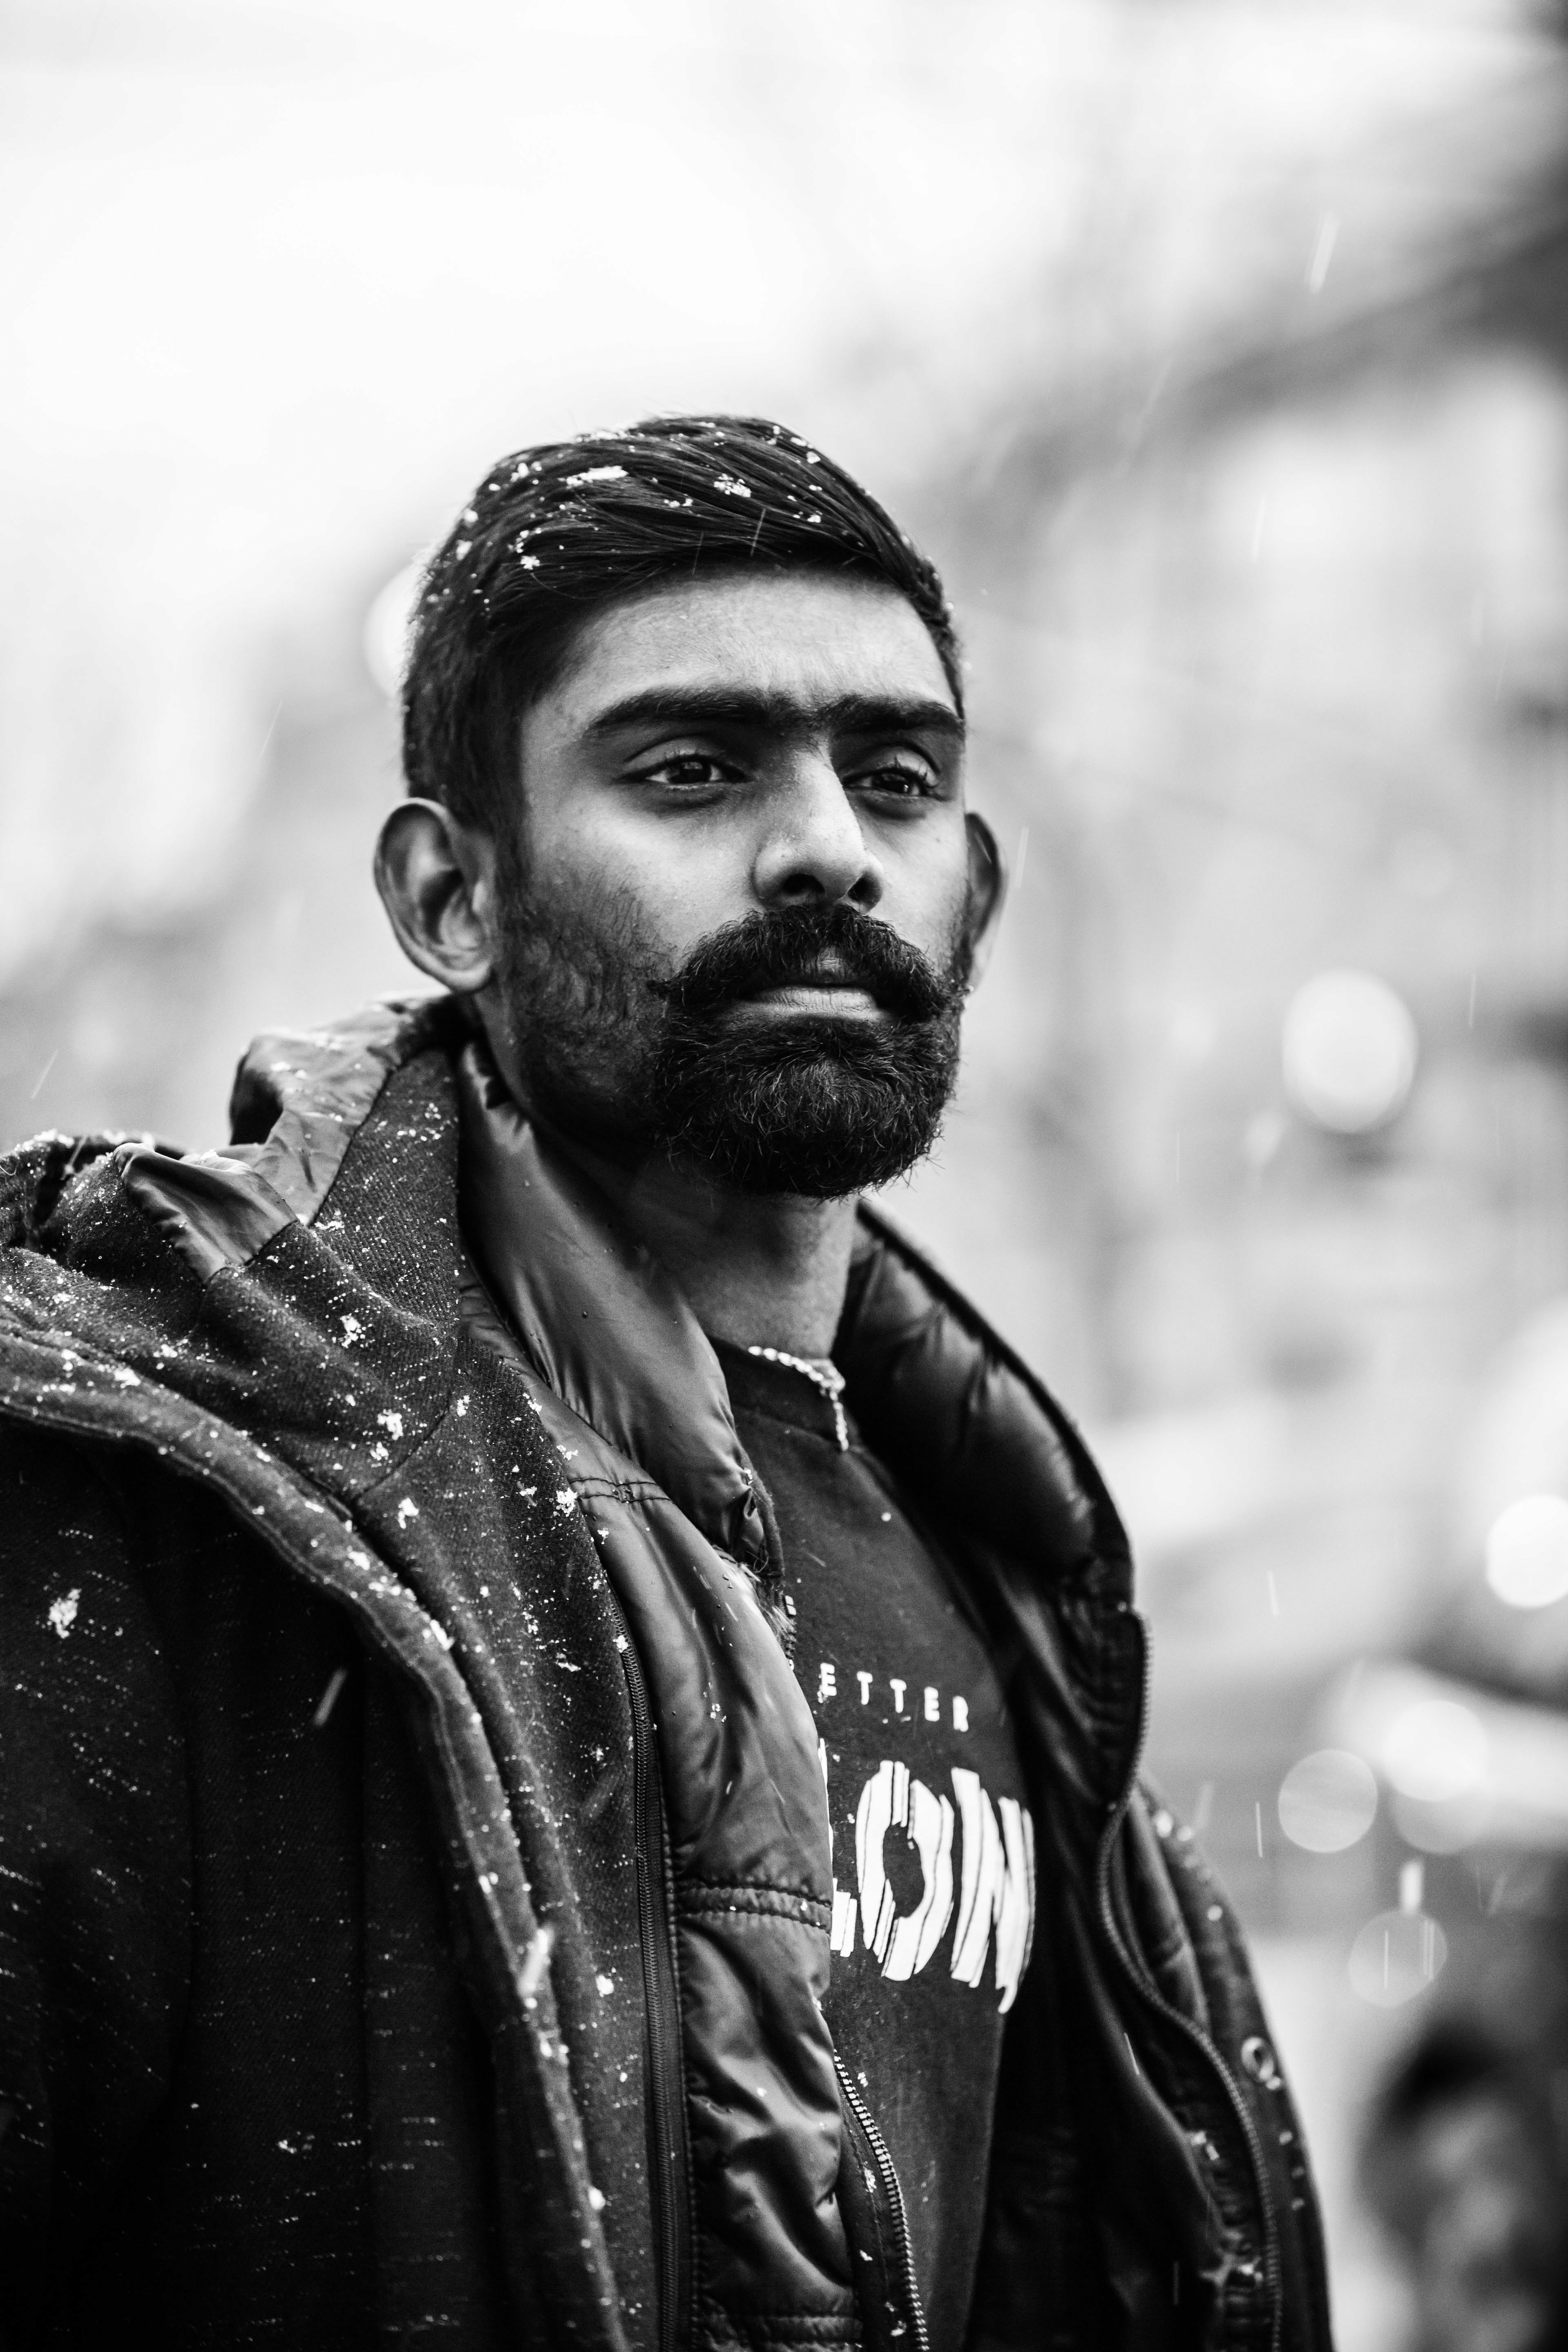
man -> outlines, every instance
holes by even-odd
[[[3,1314],[9,1764],[0,1856],[8,2342],[99,2346],[142,2314],[163,2346],[345,2345],[427,2337],[473,2345],[1074,2347],[1327,2345],[1321,2253],[1300,2138],[1227,1912],[1186,1833],[1136,1790],[1144,1653],[1121,1530],[1079,1439],[1033,1377],[860,1194],[929,1149],[955,1076],[960,1009],[1000,893],[992,836],[963,807],[962,672],[937,576],[858,485],[795,436],[753,420],[671,419],[503,460],[430,566],[404,699],[409,798],[386,824],[376,871],[399,940],[442,992],[311,1037],[263,1040],[242,1066],[225,1152],[41,1139],[9,1163]]]

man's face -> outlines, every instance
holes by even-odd
[[[905,599],[874,583],[788,575],[699,580],[632,597],[586,622],[558,679],[520,723],[520,835],[500,856],[500,984],[508,1037],[536,1108],[569,1132],[633,1160],[660,1148],[742,1189],[837,1195],[897,1174],[929,1149],[955,1075],[958,1020],[967,972],[968,856],[962,793],[963,730],[935,647]]]

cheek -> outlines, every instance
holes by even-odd
[[[606,826],[599,828],[589,856],[583,843],[575,841],[536,866],[531,892],[535,901],[552,909],[557,927],[577,926],[585,936],[604,937],[635,949],[645,968],[656,977],[669,977],[705,937],[752,910],[753,903],[745,887],[746,868],[723,854],[722,845],[690,834]]]
[[[529,880],[527,910],[519,930],[530,965],[570,989],[574,981],[596,998],[616,997],[626,1013],[651,1002],[646,983],[670,978],[681,957],[679,940],[671,937],[640,882],[600,862],[590,867],[574,860],[535,867]]]
[[[947,844],[899,883],[894,882],[879,912],[934,962],[941,963],[952,953],[963,937],[969,916],[970,889],[966,846],[961,835],[958,855],[952,855]]]

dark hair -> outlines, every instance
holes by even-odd
[[[957,636],[938,573],[866,489],[803,438],[763,418],[673,416],[516,452],[493,466],[426,570],[416,607],[403,696],[404,766],[410,793],[444,803],[462,820],[492,827],[502,804],[509,731],[518,714],[551,684],[575,632],[592,614],[647,586],[727,571],[814,572],[886,583],[906,597],[929,630],[962,714],[963,703]]]

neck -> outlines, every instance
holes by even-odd
[[[726,1191],[700,1172],[659,1158],[632,1171],[573,1142],[568,1148],[616,1203],[628,1226],[679,1283],[700,1325],[710,1337],[738,1346],[767,1346],[806,1358],[828,1356],[844,1307],[855,1228],[854,1200],[822,1202],[789,1195],[750,1195]]]
[[[794,1195],[753,1195],[727,1191],[697,1169],[655,1155],[633,1164],[564,1133],[552,1123],[551,1132],[618,1207],[628,1228],[675,1279],[709,1337],[740,1347],[764,1346],[804,1357],[828,1356],[845,1303],[855,1227],[855,1200],[818,1201]],[[515,1100],[526,1106],[529,1097],[504,1013],[476,1004],[479,1025]]]

